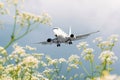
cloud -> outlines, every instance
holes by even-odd
[[[39,14],[43,11],[45,11],[49,13],[52,16],[53,20],[53,26],[63,26],[63,28],[68,28],[70,25],[72,28],[72,29],[80,31],[92,31],[100,29],[102,31],[103,35],[106,34],[111,34],[115,32],[119,33],[120,25],[120,4],[120,0],[25,0],[24,6],[24,10],[27,11],[34,13]]]

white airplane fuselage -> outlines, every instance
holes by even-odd
[[[68,34],[67,34],[59,28],[54,28],[53,31],[56,37],[60,44],[61,43],[65,43],[69,36]]]

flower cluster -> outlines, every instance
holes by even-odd
[[[0,14],[5,15],[3,14],[8,14],[8,10],[4,7],[4,3],[2,2],[0,2]]]
[[[116,34],[112,35],[109,37],[108,38],[106,41],[102,41],[102,39],[103,38],[99,37],[94,40],[93,41],[93,42],[97,42],[97,46],[100,48],[101,48],[102,52],[104,50],[112,50],[113,47],[118,40],[118,35],[114,35]]]
[[[87,42],[80,42],[78,48],[79,48],[83,51],[82,52],[79,56],[75,54],[71,55],[68,59],[61,58],[57,59],[58,58],[54,59],[47,55],[45,55],[42,53],[35,53],[33,52],[37,49],[27,45],[24,47],[19,46],[18,44],[14,44],[13,47],[14,51],[11,52],[13,53],[7,53],[7,51],[2,47],[0,47],[0,80],[85,80],[83,79],[90,80],[119,80],[120,78],[119,76],[115,75],[110,75],[110,71],[111,65],[112,64],[117,60],[117,58],[115,54],[112,50],[102,50],[102,51],[98,59],[100,59],[101,63],[99,65],[98,63],[96,64],[94,60],[95,55],[94,57],[93,51],[95,52],[93,48],[89,48],[86,46],[88,46]],[[117,41],[117,36],[112,36],[108,39],[113,43]],[[90,64],[90,70],[84,66],[84,60],[89,62]],[[76,72],[71,72],[75,70],[79,71],[81,69],[81,67],[84,72],[84,76],[80,71],[80,73]],[[97,41],[97,45],[102,43],[105,41],[100,40],[97,38],[96,38],[98,42]],[[111,45],[106,45],[109,46]],[[98,65],[98,68],[95,67],[97,67]],[[83,57],[83,61],[82,59]],[[94,65],[95,63],[95,66]],[[91,72],[88,72],[89,71]],[[70,75],[72,76],[69,76]]]
[[[109,72],[105,71],[102,72],[103,76],[95,78],[95,80],[120,80],[120,76],[116,75],[110,75]]]
[[[28,56],[24,58],[23,59],[22,64],[28,67],[33,67],[31,68],[38,67],[38,63],[39,63],[38,59],[33,56]]]
[[[114,43],[118,41],[119,35],[115,34],[113,36],[112,34],[109,38],[108,36],[108,40]]]
[[[91,48],[86,48],[86,50],[85,48],[81,54],[81,57],[82,55],[84,59],[89,61],[93,61],[94,56],[93,51],[93,49]]]
[[[22,26],[27,26],[31,24],[40,23],[44,24],[51,25],[51,18],[47,13],[43,13],[40,15],[36,15],[31,13],[25,12],[19,13],[21,12],[17,12],[17,14],[18,20],[17,18],[18,21],[17,22]]]
[[[87,48],[88,46],[87,42],[80,42],[77,46],[78,49],[83,49],[82,53],[81,54],[81,55],[84,59],[89,61],[93,61],[94,56],[93,51],[95,51],[91,48]]]
[[[114,52],[110,51],[104,51],[100,54],[99,59],[100,59],[102,63],[112,64],[113,63],[118,59],[117,56],[115,56]]]
[[[4,7],[4,3],[0,2],[0,9]]]
[[[80,42],[77,46],[78,49],[84,49],[88,46],[87,42]]]
[[[5,55],[7,55],[7,51],[2,47],[0,47],[0,54]]]
[[[16,5],[20,2],[22,2],[20,1],[24,2],[24,0],[6,0],[8,4],[11,4]]]

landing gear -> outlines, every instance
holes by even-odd
[[[70,44],[72,44],[71,40],[69,43]]]
[[[57,47],[60,47],[60,44],[57,44]]]

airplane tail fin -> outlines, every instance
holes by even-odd
[[[69,37],[71,34],[71,27],[69,27]]]

